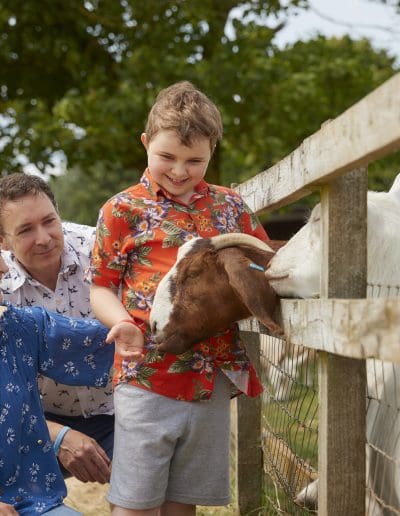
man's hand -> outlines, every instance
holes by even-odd
[[[0,516],[18,516],[18,513],[11,505],[0,502]]]
[[[79,480],[83,482],[98,482],[102,484],[109,482],[111,470],[111,462],[104,450],[95,440],[80,432],[70,429],[65,435],[59,448],[58,457],[62,465],[74,476]]]
[[[138,360],[143,357],[144,338],[140,329],[132,322],[120,321],[112,327],[107,336],[106,342],[110,343],[115,341],[116,352],[123,358],[134,360]]]

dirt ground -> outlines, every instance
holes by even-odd
[[[71,478],[66,480],[68,492],[68,496],[64,502],[71,507],[81,512],[86,516],[108,516],[111,514],[109,505],[105,498],[108,491],[109,486],[96,483],[83,483],[74,478]],[[207,508],[199,507],[197,511],[197,516],[237,516],[237,512],[232,505],[225,507]]]
[[[108,503],[105,498],[109,486],[96,483],[83,483],[74,478],[71,478],[66,480],[68,495],[65,500],[65,504],[81,512],[86,516],[108,516],[111,514]]]

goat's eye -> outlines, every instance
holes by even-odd
[[[195,269],[189,269],[191,270],[187,270],[185,274],[183,276],[184,281],[198,278],[200,271]]]

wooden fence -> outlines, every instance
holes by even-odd
[[[319,396],[318,471],[319,478],[318,513],[322,515],[365,516],[365,436],[366,386],[365,359],[371,356],[400,364],[400,299],[365,299],[367,270],[366,236],[367,164],[400,148],[400,74],[397,74],[334,120],[324,123],[320,130],[305,140],[295,151],[271,168],[236,187],[250,208],[258,214],[286,205],[320,189],[321,195],[323,240],[323,263],[321,277],[321,298],[311,300],[281,300],[281,315],[286,338],[291,343],[319,350],[318,371]],[[237,495],[240,514],[256,514],[262,503],[261,401],[241,397],[238,401],[237,430]],[[241,322],[241,331],[255,362],[259,361],[259,350],[255,336],[261,329],[255,320]],[[344,324],[344,321],[359,321],[359,324]]]

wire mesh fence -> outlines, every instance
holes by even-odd
[[[307,486],[312,486],[318,475],[318,393],[317,352],[307,347],[290,345],[284,340],[260,334],[261,360],[261,378],[265,389],[262,402],[262,438],[264,477],[264,502],[258,514],[267,515],[283,514],[296,515],[316,514],[317,509],[307,496],[302,498],[299,494]],[[367,359],[367,394],[366,401],[367,433],[366,438],[367,458],[366,516],[379,516],[400,515],[400,366],[374,359]],[[400,297],[400,286],[368,285],[368,297]]]
[[[367,494],[366,516],[385,515],[400,515],[400,365],[373,359],[368,359],[367,364]],[[382,285],[368,285],[368,297],[400,297],[400,286]]]
[[[265,477],[264,486],[267,514],[308,514],[312,512],[295,504],[296,495],[307,485],[317,478],[317,453],[318,449],[317,438],[318,421],[317,417],[318,403],[317,392],[316,355],[313,350],[298,346],[289,346],[286,341],[261,334],[261,376],[265,388],[262,406],[262,441]]]

